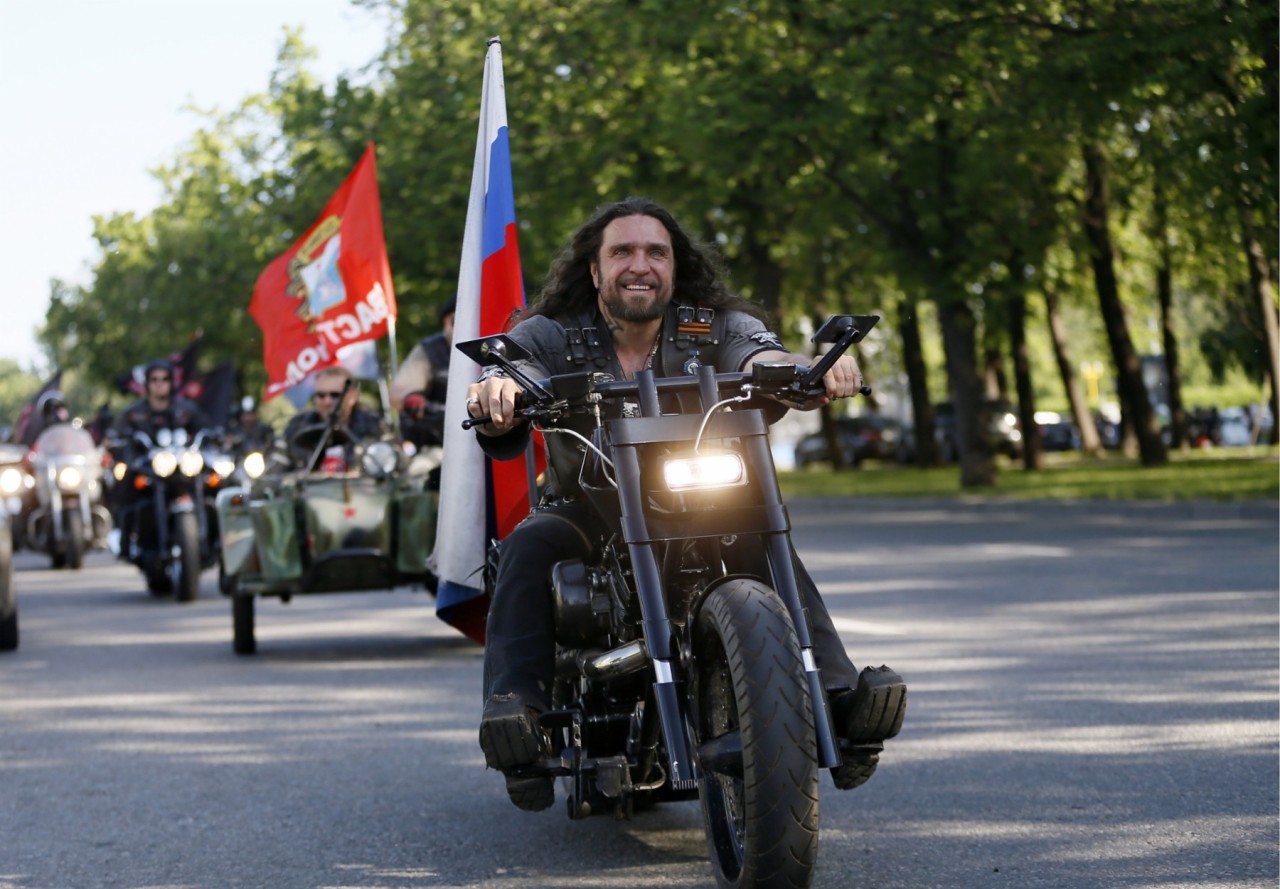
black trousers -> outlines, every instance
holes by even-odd
[[[535,510],[501,544],[501,554],[487,623],[484,668],[484,700],[495,694],[515,693],[538,709],[548,709],[554,674],[554,613],[549,587],[550,569],[558,561],[588,557],[594,538],[588,529],[599,520],[582,503],[565,503]],[[799,591],[811,617],[815,659],[827,688],[857,686],[857,670],[846,653],[813,580],[792,549],[791,554]],[[758,548],[751,554],[743,547],[742,564],[733,567],[759,574],[764,555]],[[745,564],[754,558],[756,565]]]

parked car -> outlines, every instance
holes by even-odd
[[[1243,447],[1253,444],[1253,433],[1251,419],[1243,407],[1227,407],[1219,410],[1219,445],[1230,447]]]
[[[1123,436],[1122,426],[1119,420],[1099,412],[1094,412],[1093,416],[1095,427],[1097,431],[1101,445],[1104,449],[1113,450],[1121,447]]]
[[[1070,418],[1053,411],[1036,411],[1034,415],[1044,452],[1080,450],[1081,445],[1080,430]]]
[[[992,400],[984,401],[983,410],[992,444],[996,451],[1014,460],[1022,453],[1022,434],[1015,406],[1005,400]],[[948,401],[935,405],[935,436],[940,460],[945,463],[955,462],[959,452],[954,405]],[[899,462],[915,462],[915,446],[914,431],[913,427],[903,427],[896,456]]]
[[[838,417],[833,420],[837,440],[842,450],[842,465],[857,466],[865,459],[894,459],[901,426],[896,420],[872,414],[855,417]],[[799,440],[795,448],[795,468],[800,469],[815,463],[831,463],[831,457],[826,433],[820,430]]]

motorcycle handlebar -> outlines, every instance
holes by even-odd
[[[716,373],[715,380],[717,393],[747,390],[748,394],[760,394],[787,404],[798,404],[821,397],[826,391],[819,385],[801,388],[812,375],[813,368],[788,363],[784,366],[791,369],[788,375],[781,364],[773,366],[772,379],[766,380],[755,372]],[[588,391],[604,399],[616,399],[640,395],[640,379],[629,380],[613,380],[593,383],[578,397],[564,400],[586,405]],[[699,378],[690,374],[676,377],[655,378],[653,383],[658,394],[698,391],[700,387]],[[526,393],[522,391],[516,395],[516,416],[525,420],[556,401],[536,403],[525,405]],[[486,415],[462,420],[462,428],[468,430],[490,423],[491,417]],[[555,388],[551,380],[538,381],[545,391]],[[863,384],[858,393],[865,397],[870,395],[872,388]],[[820,382],[821,374],[816,379]]]

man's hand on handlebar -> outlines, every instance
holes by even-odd
[[[482,434],[493,436],[504,434],[523,421],[515,416],[516,399],[522,389],[515,381],[504,377],[494,376],[480,382],[471,384],[467,391],[467,410],[471,418],[489,416],[490,422],[477,428]]]
[[[796,407],[802,410],[811,410],[827,404],[838,398],[851,397],[858,394],[862,383],[862,376],[854,357],[847,355],[842,355],[823,376],[824,396],[816,398]],[[755,361],[786,361],[805,367],[812,367],[821,360],[821,356],[809,356],[778,351],[758,353],[742,368],[747,371]]]

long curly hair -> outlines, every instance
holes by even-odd
[[[717,250],[696,242],[687,235],[668,210],[648,198],[634,196],[598,207],[591,217],[576,230],[569,241],[552,263],[535,303],[529,309],[528,315],[565,316],[583,311],[596,303],[597,291],[590,272],[591,264],[598,260],[605,228],[616,219],[636,215],[652,217],[663,225],[671,239],[675,261],[674,302],[716,308],[737,309],[766,321],[766,313],[757,305],[734,294],[724,282],[724,269]]]

